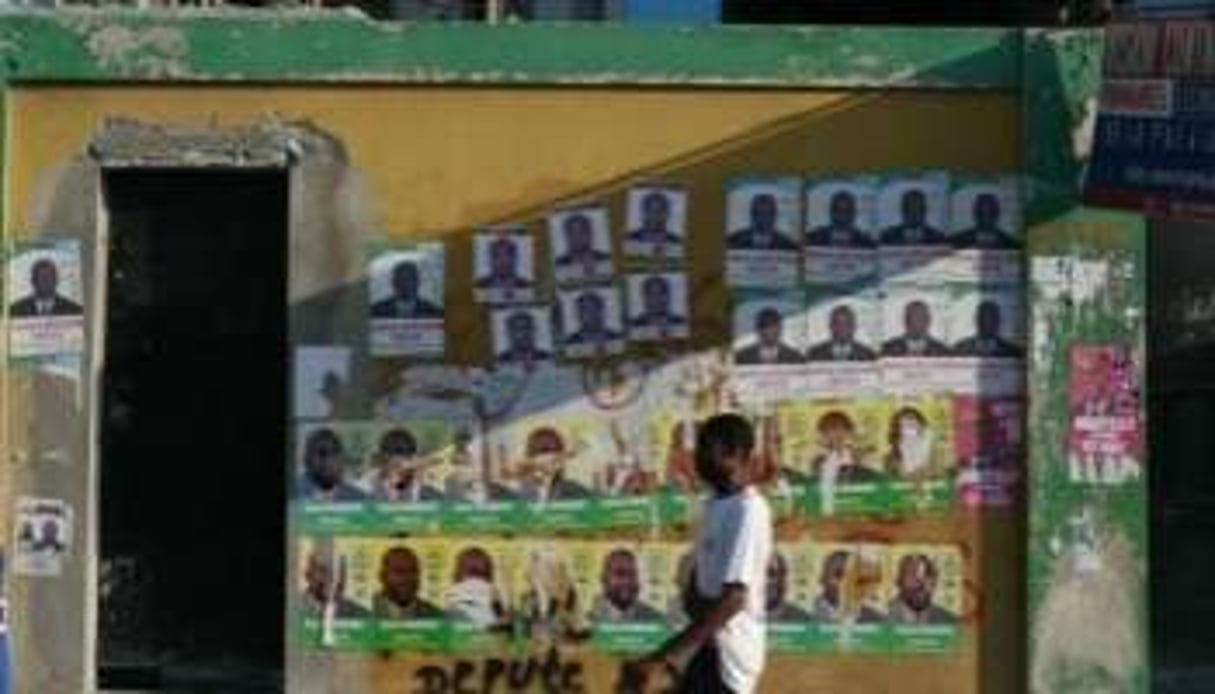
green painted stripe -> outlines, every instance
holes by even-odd
[[[1020,35],[1017,30],[829,27],[737,27],[687,28],[601,24],[556,25],[414,24],[372,22],[334,12],[282,13],[219,11],[169,14],[77,11],[15,14],[0,18],[0,78],[12,81],[143,81],[170,78],[183,81],[334,81],[404,83],[537,83],[810,86],[887,86],[1015,89],[1018,85]]]

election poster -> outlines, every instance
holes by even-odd
[[[873,278],[877,270],[877,178],[864,176],[855,178],[821,179],[813,181],[806,188],[805,230],[802,239],[805,258],[805,279],[807,284],[832,286],[841,283],[850,283]]]
[[[9,354],[12,359],[40,358],[82,354],[84,347],[84,323],[85,305],[80,246],[77,240],[64,239],[17,242],[6,262],[7,283],[5,297],[7,301]]]
[[[368,304],[370,353],[374,356],[438,358],[444,356],[445,344],[444,316],[445,294],[445,265],[443,245],[436,241],[415,244],[391,245],[380,244],[372,247],[368,267]]]
[[[801,228],[801,180],[796,177],[738,179],[728,182],[726,205],[725,233],[727,282],[730,286],[766,289],[795,287],[801,280],[801,262],[799,236]]]
[[[1137,365],[1130,346],[1121,344],[1084,344],[1072,346],[1069,351],[1068,402],[1070,417],[1068,425],[1068,454],[1069,476],[1073,483],[1097,485],[1119,485],[1129,483],[1142,477],[1144,439],[1143,435],[1142,406]]]

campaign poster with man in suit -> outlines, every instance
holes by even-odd
[[[440,242],[427,242],[417,244],[373,250],[368,270],[369,330],[371,353],[376,356],[413,356],[434,357],[443,356],[445,344],[444,317],[444,249]]]
[[[84,330],[84,305],[79,243],[73,240],[19,242],[7,264],[7,292],[11,357],[17,358],[34,358],[78,354],[83,350]]]
[[[727,187],[725,233],[727,281],[732,287],[774,288],[795,286],[800,281],[801,269],[799,236],[801,227],[801,180],[795,176],[765,179],[740,179],[730,182]]]

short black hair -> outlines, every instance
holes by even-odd
[[[719,446],[728,454],[748,454],[755,448],[755,435],[753,427],[747,419],[733,412],[712,416],[698,429],[696,447],[698,451],[709,451]]]

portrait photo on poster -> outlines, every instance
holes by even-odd
[[[809,579],[811,556],[807,542],[778,542],[772,551],[766,573],[765,608],[766,618],[769,624],[804,624],[811,620],[811,583]]]
[[[553,274],[559,284],[590,282],[611,279],[614,267],[608,208],[597,204],[554,211],[548,217],[549,244],[552,262]]]
[[[330,419],[338,415],[353,395],[354,388],[351,383],[351,361],[352,351],[350,347],[334,345],[303,345],[295,348],[293,369],[294,373],[293,386],[294,417],[302,419]]]
[[[514,602],[517,607],[517,614],[521,637],[529,642],[551,644],[572,644],[587,641],[590,636],[590,624],[587,618],[587,606],[591,600],[589,588],[594,583],[590,573],[593,569],[589,562],[579,562],[577,572],[569,541],[543,542],[515,542],[516,559],[511,563],[517,568],[511,584],[515,589]]]
[[[849,293],[826,291],[811,293],[806,312],[809,346],[806,353],[807,360],[812,363],[825,362],[872,362],[877,359],[880,342],[880,315],[881,305],[878,293],[872,290],[860,290]]]
[[[953,356],[988,359],[1021,359],[1025,352],[1023,316],[1023,303],[1019,294],[1011,290],[1004,291],[984,290],[976,287],[963,289],[956,294],[951,306],[951,322],[948,333],[952,341],[951,352]]]
[[[959,181],[951,195],[950,242],[953,247],[960,249],[998,250],[1015,251],[1022,247],[1022,210],[1020,188],[1014,178],[984,182]]]
[[[732,318],[733,336],[733,362],[736,367],[752,368],[796,365],[804,363],[807,343],[804,298],[800,291],[765,293],[751,292],[736,294]]]
[[[447,473],[451,471],[453,458],[462,444],[460,439],[470,436],[471,421],[450,419],[428,418],[426,413],[418,412],[403,421],[367,423],[366,437],[372,442],[368,458],[368,465],[357,485],[362,489],[369,489],[371,498],[383,504],[400,505],[433,504],[443,499]]]
[[[558,295],[562,330],[562,348],[564,357],[571,359],[586,359],[620,353],[624,350],[626,336],[623,322],[620,292],[614,285],[602,285],[560,291]]]
[[[962,569],[960,555],[955,547],[940,545],[895,545],[889,550],[890,568],[893,579],[890,584],[886,611],[890,622],[896,629],[913,627],[955,625],[959,624],[962,605]]]
[[[371,615],[382,627],[381,641],[388,647],[395,646],[391,632],[394,625],[411,622],[435,622],[445,619],[446,614],[440,606],[445,579],[443,572],[446,567],[443,541],[431,538],[385,539],[361,538],[355,574],[357,578],[357,594],[369,596],[367,603],[371,606]],[[435,633],[435,643],[425,643],[425,636],[411,638],[404,645],[411,645],[420,640],[423,647],[441,646],[441,634]]]
[[[342,538],[322,538],[302,537],[299,541],[300,568],[297,583],[297,604],[300,615],[312,629],[322,629],[321,621],[348,622],[354,620],[365,620],[371,617],[370,605],[366,601],[355,598],[351,577],[351,540]],[[313,637],[321,641],[326,638],[317,632]]]
[[[882,468],[901,491],[913,490],[913,486],[904,486],[900,483],[922,484],[930,480],[945,481],[952,475],[956,464],[953,407],[949,397],[941,395],[924,395],[884,400],[887,410],[882,455]]]
[[[84,292],[79,241],[66,240],[17,242],[6,264],[6,292],[10,353],[13,358],[49,357],[81,354],[84,342]]]
[[[951,352],[946,331],[950,328],[949,297],[937,288],[895,285],[885,288],[882,303],[883,333],[886,337],[881,346],[881,357],[885,359],[920,359],[949,357]]]
[[[883,478],[879,443],[886,430],[882,400],[872,398],[839,398],[841,399],[807,402],[802,420],[809,430],[810,447],[808,460],[785,460],[793,481],[815,481],[823,494],[831,495],[834,486],[841,485],[876,483]]]
[[[872,250],[876,248],[877,177],[862,177],[853,179],[822,179],[811,181],[806,188],[806,218],[804,244],[808,247],[855,250]]]
[[[949,178],[947,174],[936,172],[913,176],[891,178],[882,186],[878,195],[878,223],[880,230],[879,243],[885,247],[948,246]]]
[[[479,229],[474,237],[474,292],[478,302],[492,304],[527,303],[536,300],[536,271],[533,238],[525,227],[507,226]]]
[[[640,544],[600,542],[595,545],[593,555],[597,578],[597,589],[591,603],[589,616],[594,628],[617,625],[664,624],[667,618],[663,610],[668,588],[664,568],[666,557],[663,552],[647,552],[648,548]]]
[[[630,338],[637,341],[662,341],[689,338],[690,332],[689,304],[686,275],[679,273],[648,273],[644,274],[632,274],[627,277],[628,304],[628,329]]]
[[[445,270],[444,247],[439,241],[373,249],[368,270],[368,285],[371,353],[376,356],[441,356],[444,350],[445,334],[444,330]]]
[[[592,462],[596,452],[604,453],[611,449],[601,438],[607,433],[590,414],[567,413],[556,417],[530,417],[499,428],[491,433],[491,444],[495,450],[499,478],[512,490],[515,497],[525,502],[544,506],[554,502],[583,502],[594,498],[603,484],[603,474]]]
[[[887,546],[878,544],[831,543],[814,543],[811,548],[813,557],[811,574],[815,582],[809,620],[816,625],[850,625],[857,628],[859,638],[879,636],[877,629],[887,621],[885,598],[888,583],[887,568]]]
[[[547,305],[519,305],[494,308],[490,314],[494,360],[498,364],[519,366],[528,369],[553,359],[554,351],[552,320],[552,309]]]
[[[72,548],[74,519],[72,507],[64,500],[51,498],[17,497],[15,523],[14,521],[13,570],[16,575],[50,577],[61,575]]]
[[[727,280],[731,286],[765,288],[791,287],[799,282],[801,271],[800,250],[802,182],[796,177],[738,178],[727,183],[725,224]]]
[[[511,542],[487,539],[451,540],[446,543],[442,607],[448,618],[465,629],[487,632],[510,633],[514,606],[510,590],[511,578],[508,574],[513,560]]]
[[[371,435],[367,424],[360,422],[320,422],[299,424],[297,428],[296,459],[297,482],[295,495],[299,500],[315,504],[355,504],[368,500],[371,492],[359,482],[367,471],[371,444]]]
[[[660,258],[682,259],[687,236],[688,192],[680,186],[655,184],[634,186],[628,190],[627,198],[626,224],[623,245],[626,256],[637,259]]]

